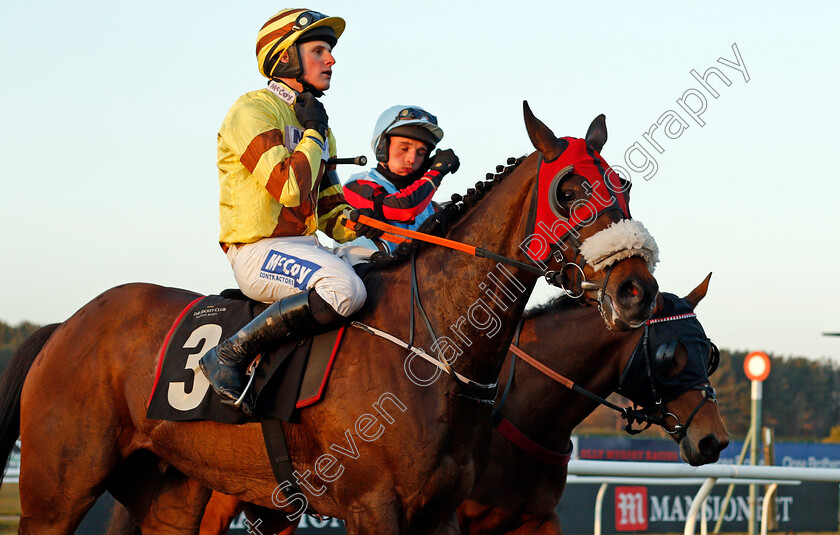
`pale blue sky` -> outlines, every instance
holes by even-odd
[[[368,142],[378,114],[392,104],[420,104],[438,116],[447,136],[441,145],[454,148],[462,160],[461,171],[445,180],[437,199],[466,188],[508,157],[532,152],[521,116],[522,99],[559,135],[582,136],[594,116],[606,113],[610,138],[602,154],[612,165],[624,164],[625,152],[636,142],[653,151],[641,135],[668,109],[680,113],[690,126],[676,140],[654,133],[665,153],[654,153],[659,171],[647,182],[634,172],[632,210],[658,240],[662,257],[656,274],[662,289],[684,295],[713,270],[710,294],[697,311],[708,333],[721,347],[770,351],[777,354],[840,358],[840,338],[821,337],[822,331],[840,331],[840,290],[833,279],[839,261],[836,208],[840,191],[831,156],[836,153],[840,75],[837,67],[839,7],[835,2],[648,3],[606,2],[425,2],[421,3],[325,1],[307,7],[346,18],[347,30],[337,46],[332,88],[323,99],[342,155],[372,154]],[[13,3],[4,7],[0,27],[0,106],[2,110],[0,223],[5,251],[0,269],[0,321],[60,322],[102,291],[123,282],[144,281],[212,293],[235,284],[218,244],[215,133],[230,105],[242,93],[265,86],[253,56],[257,31],[284,4],[264,1],[134,2],[81,1],[70,3]],[[676,103],[687,89],[702,89],[689,71],[703,72],[715,65],[732,81],[729,87],[714,78],[718,99],[708,96],[701,128]],[[717,62],[720,57],[733,61],[735,42],[751,79]],[[552,292],[539,287],[540,299]],[[342,177],[359,169],[343,168]]]

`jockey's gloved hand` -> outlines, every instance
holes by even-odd
[[[455,173],[458,169],[460,165],[459,159],[452,149],[442,150],[438,149],[435,154],[431,163],[430,170],[434,170],[440,172],[442,176],[450,172]]]
[[[364,236],[372,240],[380,239],[384,233],[382,231],[359,222],[359,216],[362,215],[376,220],[376,216],[373,210],[368,208],[353,209],[349,215],[349,219],[355,223],[355,231],[358,236]]]
[[[328,116],[322,103],[313,95],[307,92],[303,92],[298,95],[293,108],[299,122],[303,125],[305,129],[313,129],[319,132],[325,140],[328,127]]]

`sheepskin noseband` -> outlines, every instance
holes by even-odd
[[[593,267],[596,272],[608,267],[620,260],[634,256],[642,257],[646,261],[648,269],[652,274],[659,259],[658,254],[658,247],[654,239],[641,222],[629,219],[625,219],[615,223],[586,239],[580,247],[580,251],[588,264]]]

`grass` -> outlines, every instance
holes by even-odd
[[[17,534],[18,520],[10,517],[19,517],[20,513],[20,503],[17,484],[7,483],[0,486],[0,535]]]

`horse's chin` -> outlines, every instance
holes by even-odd
[[[605,294],[602,301],[601,306],[602,315],[607,328],[612,331],[623,332],[638,328],[644,325],[650,314],[643,318],[635,318],[631,319],[625,318],[619,310],[614,306],[614,301],[609,294]]]
[[[679,442],[680,456],[682,460],[692,466],[699,466],[714,463],[719,460],[720,452],[719,450],[713,452],[709,454],[704,454],[693,447],[691,442],[687,435],[684,435]]]

